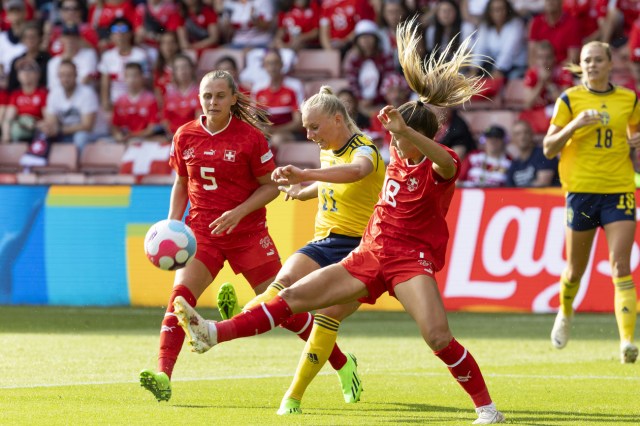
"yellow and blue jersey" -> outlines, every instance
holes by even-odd
[[[322,150],[320,154],[321,168],[326,168],[351,163],[357,156],[365,156],[373,163],[373,172],[357,182],[345,183],[335,183],[319,182],[318,189],[318,211],[316,215],[314,241],[326,238],[331,233],[356,237],[361,237],[371,216],[384,180],[385,170],[384,162],[376,146],[364,135],[355,134],[344,147],[338,150]]]
[[[568,192],[609,194],[635,191],[633,166],[630,157],[630,148],[627,142],[627,126],[638,124],[640,120],[640,113],[637,96],[634,92],[628,89],[615,86],[607,92],[595,92],[583,85],[573,87],[565,91],[556,102],[551,124],[564,127],[584,110],[597,110],[601,117],[600,123],[577,129],[560,152],[559,172],[563,189]]]

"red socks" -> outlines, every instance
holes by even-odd
[[[165,372],[170,378],[174,367],[183,344],[185,334],[182,328],[178,324],[177,318],[173,313],[174,309],[173,304],[174,299],[178,296],[182,296],[191,306],[195,307],[197,302],[196,299],[188,288],[182,285],[178,285],[173,288],[162,324],[160,336],[160,345],[158,361],[158,372]]]
[[[297,334],[300,339],[307,341],[312,329],[314,317],[309,313],[302,313],[298,314],[295,314],[283,322],[280,326]],[[346,364],[347,359],[343,352],[339,348],[337,344],[335,344],[328,360],[334,370],[338,370]]]
[[[216,323],[217,335],[217,339],[218,343],[235,339],[264,333],[279,325],[293,315],[286,301],[279,296],[277,296],[268,302],[256,306],[235,316],[231,319]]]
[[[448,346],[433,353],[445,363],[453,376],[470,396],[476,407],[488,405],[492,402],[480,369],[472,355],[461,345],[453,338]]]

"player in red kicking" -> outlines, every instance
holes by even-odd
[[[191,307],[189,301],[179,297],[174,300],[175,313],[189,337],[189,342],[195,352],[205,352],[217,343],[266,332],[294,314],[357,300],[372,303],[386,291],[397,298],[416,322],[427,344],[447,366],[454,377],[473,400],[478,417],[473,424],[490,424],[504,422],[504,416],[493,404],[479,367],[470,353],[452,337],[434,274],[443,267],[448,236],[445,218],[455,189],[455,181],[459,174],[460,162],[455,152],[432,140],[438,129],[438,121],[430,106],[448,107],[464,103],[480,91],[480,79],[466,78],[458,71],[474,61],[469,50],[470,39],[465,40],[448,63],[432,58],[424,67],[415,47],[421,42],[415,22],[411,20],[399,26],[397,31],[399,58],[409,84],[421,100],[408,102],[397,108],[385,106],[377,117],[392,135],[391,162],[387,170],[382,192],[360,244],[350,255],[339,263],[313,272],[282,291],[272,300],[252,308],[230,320],[220,322],[206,321]],[[286,178],[282,177],[277,182],[286,184]]]

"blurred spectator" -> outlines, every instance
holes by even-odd
[[[43,122],[39,125],[39,129],[44,132],[50,141],[72,143],[80,150],[87,144],[92,141],[92,133],[96,120],[99,104],[97,95],[92,87],[78,84],[78,78],[76,66],[72,60],[67,58],[62,60],[57,68],[57,75],[60,85],[51,90],[48,95]]]
[[[181,125],[196,118],[202,113],[199,100],[199,88],[195,73],[195,65],[188,55],[179,54],[173,59],[172,66],[172,81],[166,87],[162,111],[163,124],[167,130],[169,135],[173,135]]]
[[[382,45],[386,53],[390,54],[394,60],[394,65],[396,70],[400,70],[397,52],[396,31],[397,25],[408,17],[408,11],[403,0],[387,0],[382,3],[381,10],[381,18],[382,26],[380,30]]]
[[[153,88],[159,100],[165,92],[167,84],[171,82],[173,69],[172,64],[177,55],[181,53],[177,33],[170,31],[162,33],[159,39],[159,45],[157,58],[155,60],[153,71]]]
[[[619,47],[625,44],[630,33],[635,20],[640,16],[640,1],[636,0],[602,0],[607,6],[606,14],[602,31],[602,41],[609,43],[614,47]]]
[[[397,108],[403,104],[410,100],[411,91],[403,75],[395,72],[386,74],[382,82],[380,92],[386,105],[391,105]],[[379,111],[374,110],[370,112],[370,130],[369,135],[380,151],[381,155],[386,163],[390,161],[390,153],[391,133],[386,130],[377,117]]]
[[[111,111],[113,102],[126,92],[125,77],[125,65],[133,62],[141,65],[145,76],[148,76],[149,68],[149,61],[146,52],[141,48],[133,45],[133,36],[131,23],[124,18],[115,18],[110,28],[111,39],[116,46],[104,52],[98,65],[98,70],[101,74],[100,100],[102,107],[105,111]]]
[[[280,7],[277,16],[277,30],[274,37],[273,44],[276,48],[288,48],[296,51],[303,48],[319,47],[319,34],[320,0],[281,0],[279,3]]]
[[[40,71],[40,79],[38,83],[40,87],[47,87],[47,66],[50,56],[48,52],[41,50],[42,38],[42,31],[40,25],[36,22],[27,22],[24,27],[21,37],[21,43],[25,46],[26,50],[23,54],[19,56],[12,62],[9,77],[7,89],[10,93],[20,87],[20,83],[18,82],[16,66],[17,62],[25,58],[32,59],[38,64]]]
[[[462,162],[460,175],[456,185],[466,187],[496,187],[505,186],[507,178],[507,171],[511,165],[511,159],[507,153],[506,148],[506,133],[503,127],[493,125],[486,130],[483,134],[480,141],[481,149],[469,153]]]
[[[30,58],[24,58],[16,64],[18,75],[18,80],[20,84],[20,88],[11,93],[2,124],[2,142],[5,143],[12,141],[29,141],[33,140],[36,129],[36,123],[43,118],[43,111],[46,105],[47,91],[45,87],[38,87],[38,83],[40,78],[40,69],[36,61]]]
[[[454,150],[461,160],[464,160],[467,154],[477,149],[477,146],[469,127],[467,123],[460,115],[458,110],[453,108],[443,108],[441,111],[440,122],[441,124],[434,138],[437,142]]]
[[[22,33],[26,24],[25,15],[25,3],[21,0],[5,0],[3,4],[6,11],[6,16],[9,27],[7,30],[0,32],[0,90],[6,91],[12,62],[26,51],[26,47],[21,41]]]
[[[251,92],[251,88],[246,86],[241,83],[239,76],[240,70],[238,69],[238,65],[236,61],[233,57],[229,56],[221,56],[217,61],[215,65],[215,69],[222,70],[229,72],[238,86],[238,90],[246,95],[250,96]]]
[[[91,47],[98,50],[99,35],[94,28],[87,22],[83,22],[83,4],[78,0],[62,0],[59,5],[60,17],[60,22],[52,26],[45,31],[49,38],[45,40],[48,45],[49,53],[53,56],[61,54],[64,48],[61,38],[63,34],[64,28],[77,27],[83,47]],[[46,25],[51,25],[48,21]]]
[[[321,3],[319,36],[320,42],[323,49],[328,50],[336,49],[344,53],[349,48],[353,38],[356,24],[363,20],[376,21],[375,11],[367,0],[326,0]]]
[[[4,31],[8,30],[11,26],[11,20],[9,17],[9,12],[11,8],[20,7],[24,8],[24,20],[25,22],[33,20],[34,16],[34,9],[32,5],[28,2],[24,0],[2,0],[2,9],[0,12],[0,31]],[[19,6],[18,3],[22,3]]]
[[[533,138],[533,133],[531,128],[527,122],[523,121],[517,121],[512,128],[512,136],[510,145],[515,148],[514,158],[507,172],[507,186],[514,187],[542,187],[555,186],[559,185],[558,174],[558,158],[548,159],[543,154],[542,147],[538,146]]]
[[[50,91],[57,88],[61,88],[61,83],[59,79],[59,66],[63,60],[69,60],[73,62],[76,68],[75,73],[77,77],[77,84],[94,86],[97,75],[97,70],[98,58],[95,49],[86,46],[82,41],[80,34],[80,28],[76,25],[63,27],[59,40],[62,48],[62,53],[50,59],[47,68],[48,79],[47,80],[47,85]]]
[[[216,47],[220,44],[220,31],[218,27],[218,17],[213,8],[206,4],[201,0],[181,0],[180,5],[181,13],[183,17],[187,40],[187,44],[186,48],[194,51],[199,55],[203,50]]]
[[[520,115],[521,119],[529,123],[536,134],[546,133],[556,100],[562,92],[573,85],[573,77],[571,73],[554,63],[555,59],[553,47],[549,41],[542,41],[536,45],[532,65],[527,71],[524,78],[525,96],[524,109]]]
[[[580,28],[578,21],[567,13],[562,10],[562,0],[545,0],[544,13],[534,17],[531,22],[529,37],[529,54],[530,62],[534,55],[534,50],[537,44],[544,40],[548,40],[554,48],[556,64],[560,64],[566,61],[573,63],[578,63],[579,59],[579,53],[582,43]]]
[[[448,45],[449,41],[456,37],[455,41],[452,45],[450,56],[458,48],[461,42],[472,34],[475,29],[473,24],[469,22],[463,21],[458,3],[454,0],[439,0],[436,6],[433,24],[428,26],[425,32],[425,46],[428,54],[434,53],[439,57],[443,51],[440,50]]]
[[[270,145],[276,148],[286,141],[304,140],[301,115],[299,107],[304,98],[303,84],[298,80],[286,76],[282,73],[283,63],[279,51],[275,49],[268,49],[264,57],[263,65],[269,76],[269,84],[265,87],[254,87],[252,96],[258,104],[262,106],[268,111],[270,121],[274,124],[268,128],[271,134]]]
[[[155,48],[158,46],[161,36],[165,32],[175,32],[178,38],[180,47],[184,49],[188,46],[186,31],[184,27],[184,20],[173,0],[147,0],[146,2],[137,4],[135,11],[135,17],[133,22],[136,44],[140,46],[149,46]]]
[[[144,70],[139,63],[132,62],[125,65],[125,78],[126,92],[115,101],[113,111],[111,133],[113,138],[120,143],[127,142],[133,139],[147,139],[163,133],[159,118],[158,104],[153,93],[145,88]]]
[[[224,0],[221,28],[226,42],[233,48],[266,47],[271,43],[273,39],[275,19],[273,3],[269,0]]]
[[[487,56],[493,60],[491,64],[487,63],[482,64],[478,59],[476,65],[483,65],[485,69],[491,73],[493,79],[501,79],[522,78],[526,70],[527,62],[527,44],[524,23],[516,14],[509,0],[489,0],[485,9],[477,35],[474,53]]]
[[[606,2],[602,0],[563,0],[563,10],[576,19],[580,26],[580,35],[582,39],[582,43],[586,43],[595,40],[599,40],[602,35],[602,29],[605,25],[606,21]]]
[[[544,0],[512,0],[512,5],[517,14],[528,22],[529,22],[532,17],[538,14],[543,12],[544,8]],[[577,0],[578,2],[582,2],[584,0]],[[568,0],[573,1],[575,0]]]
[[[384,103],[384,98],[380,91],[382,83],[386,75],[394,71],[394,59],[381,48],[381,39],[378,27],[373,21],[363,20],[358,22],[355,28],[355,37],[353,46],[346,55],[343,62],[343,73],[349,82],[351,88],[359,100],[360,108],[365,115],[371,113]]]
[[[634,89],[636,93],[640,93],[640,17],[635,22],[630,34],[629,42],[630,62],[629,64],[631,73],[634,81]]]
[[[99,39],[98,46],[100,53],[110,48],[113,42],[111,36],[111,28],[112,24],[115,19],[125,19],[130,23],[134,22],[135,16],[135,8],[132,2],[128,0],[98,0],[90,7],[88,20],[91,26],[96,29]]]
[[[358,100],[357,98],[351,89],[346,88],[338,91],[336,95],[341,101],[345,106],[347,112],[361,130],[365,130],[370,128],[370,121],[369,117],[363,114],[359,109]]]
[[[485,13],[489,0],[457,0],[460,6],[460,13],[463,20],[470,23],[477,27],[481,22]]]

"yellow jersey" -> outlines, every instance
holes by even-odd
[[[384,162],[376,146],[366,137],[356,133],[343,148],[336,150],[320,150],[321,169],[351,163],[356,157],[363,156],[369,159],[373,165],[373,171],[361,180],[355,182],[339,184],[335,183],[319,182],[318,189],[318,211],[316,215],[314,241],[326,238],[331,233],[356,237],[361,237],[371,216],[383,184],[385,172]]]
[[[564,127],[584,110],[597,110],[601,117],[600,123],[577,129],[560,152],[559,173],[563,189],[568,192],[605,194],[612,193],[635,192],[633,165],[630,156],[630,148],[627,142],[627,125],[640,123],[640,113],[636,94],[628,89],[615,86],[607,92],[595,92],[582,85],[573,87],[563,92],[556,102],[551,124]]]

